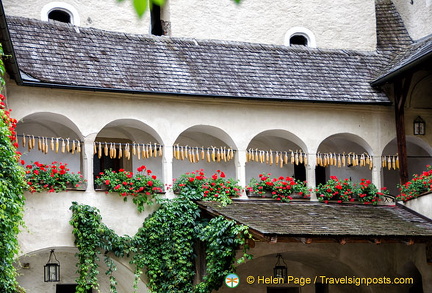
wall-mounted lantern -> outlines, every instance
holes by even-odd
[[[425,135],[425,126],[426,128],[425,122],[419,115],[414,121],[413,123],[414,135]]]
[[[273,274],[274,278],[283,278],[285,283],[286,281],[287,283],[287,266],[281,254],[277,254],[276,257],[277,257],[277,261],[275,265]]]
[[[54,252],[54,249],[50,251],[49,259],[47,263],[44,267],[44,282],[59,282],[60,280],[60,263],[57,259]],[[54,260],[52,261],[51,259],[53,256]]]

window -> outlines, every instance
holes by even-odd
[[[80,23],[80,18],[77,10],[71,5],[67,3],[59,2],[52,2],[47,4],[42,8],[41,13],[41,20],[46,21],[55,20],[53,21],[58,21],[66,23],[70,23],[79,27]]]
[[[306,37],[302,35],[292,35],[290,39],[290,46],[294,45],[307,46],[308,46],[308,41]]]
[[[67,11],[59,10],[51,10],[53,11],[49,12],[48,17],[49,20],[53,20],[62,22],[67,23],[71,23],[71,16]]]
[[[159,5],[153,4],[150,10],[151,24],[151,34],[153,35],[160,36],[164,35],[162,26],[161,15],[161,8]]]
[[[285,40],[284,44],[287,46],[292,46],[294,45],[299,46],[303,46],[315,48],[316,47],[316,43],[314,34],[309,30],[305,28],[301,27],[293,27],[286,32],[285,36]]]

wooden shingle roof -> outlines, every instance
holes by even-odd
[[[161,94],[171,94],[258,99],[348,103],[389,103],[388,98],[380,90],[372,88],[369,83],[373,78],[381,59],[375,52],[363,52],[336,50],[327,50],[211,40],[184,39],[120,33],[80,27],[59,23],[51,23],[17,17],[8,17],[7,22],[18,64],[25,84],[45,86],[58,86],[75,88]]]
[[[401,206],[396,205],[386,206],[377,206],[346,204],[328,204],[308,202],[299,202],[283,203],[272,201],[246,201],[238,200],[226,206],[213,202],[199,202],[200,207],[213,216],[220,215],[246,225],[259,237],[269,240],[273,238],[285,239],[300,238],[355,239],[359,240],[370,239],[379,239],[395,241],[407,241],[412,240],[423,241],[432,239],[432,221],[422,217]]]

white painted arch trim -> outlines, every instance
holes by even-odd
[[[308,43],[308,47],[316,48],[316,39],[314,33],[310,30],[306,28],[302,27],[292,27],[292,28],[288,30],[285,34],[284,43],[286,46],[290,46],[290,40],[292,36],[298,35],[303,36],[307,39]]]
[[[78,26],[80,25],[80,17],[77,9],[71,5],[67,3],[61,2],[50,2],[43,7],[41,11],[41,20],[44,21],[48,21],[48,15],[51,11],[55,10],[59,10],[64,11],[70,14],[71,16],[71,24]]]

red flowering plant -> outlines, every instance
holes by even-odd
[[[44,164],[36,161],[34,163],[26,165],[25,170],[25,178],[27,182],[27,188],[31,193],[47,191],[48,192],[56,192],[65,191],[68,187],[77,188],[84,184],[83,176],[79,172],[76,174],[70,171],[66,163],[57,162],[53,162],[50,164]]]
[[[259,179],[253,178],[251,179],[249,184],[247,187],[248,191],[256,194],[260,196],[264,197],[266,193],[270,193],[272,197],[283,202],[288,202],[293,199],[294,194],[305,198],[309,197],[309,192],[306,186],[306,182],[302,182],[291,177],[286,177],[282,176],[278,177],[271,177],[270,173],[266,174],[262,173],[258,175]]]
[[[329,200],[336,200],[340,203],[348,201],[354,201],[356,193],[354,187],[350,179],[345,179],[341,180],[336,177],[338,176],[330,176],[330,178],[327,182],[323,184],[319,184],[316,189],[316,194],[319,201],[323,202],[328,203]]]
[[[211,177],[206,177],[203,169],[192,172],[189,172],[182,175],[177,179],[175,179],[173,187],[174,191],[183,197],[193,200],[203,200],[207,201],[209,200],[221,202],[224,205],[231,203],[231,198],[239,196],[242,189],[238,184],[238,180],[227,178],[224,172],[218,169]]]
[[[407,201],[411,199],[415,198],[424,193],[431,192],[432,190],[432,168],[430,165],[426,165],[427,170],[423,172],[419,175],[420,174],[414,174],[412,179],[404,184],[398,186],[400,194],[396,196],[397,200]]]
[[[135,174],[132,172],[122,169],[115,171],[108,169],[100,173],[95,180],[95,185],[105,185],[107,188],[107,193],[110,192],[118,193],[120,196],[124,197],[124,201],[127,201],[127,197],[131,195],[133,203],[137,206],[139,212],[144,211],[145,205],[150,205],[159,200],[163,185],[160,180],[158,180],[156,175],[152,174],[152,171],[148,169],[144,165],[136,169],[139,171]]]
[[[355,191],[356,199],[360,202],[365,204],[369,204],[376,205],[384,198],[384,196],[388,195],[389,193],[386,187],[382,187],[379,191],[378,189],[370,180],[362,179],[361,178],[361,182],[359,184],[355,185]]]

